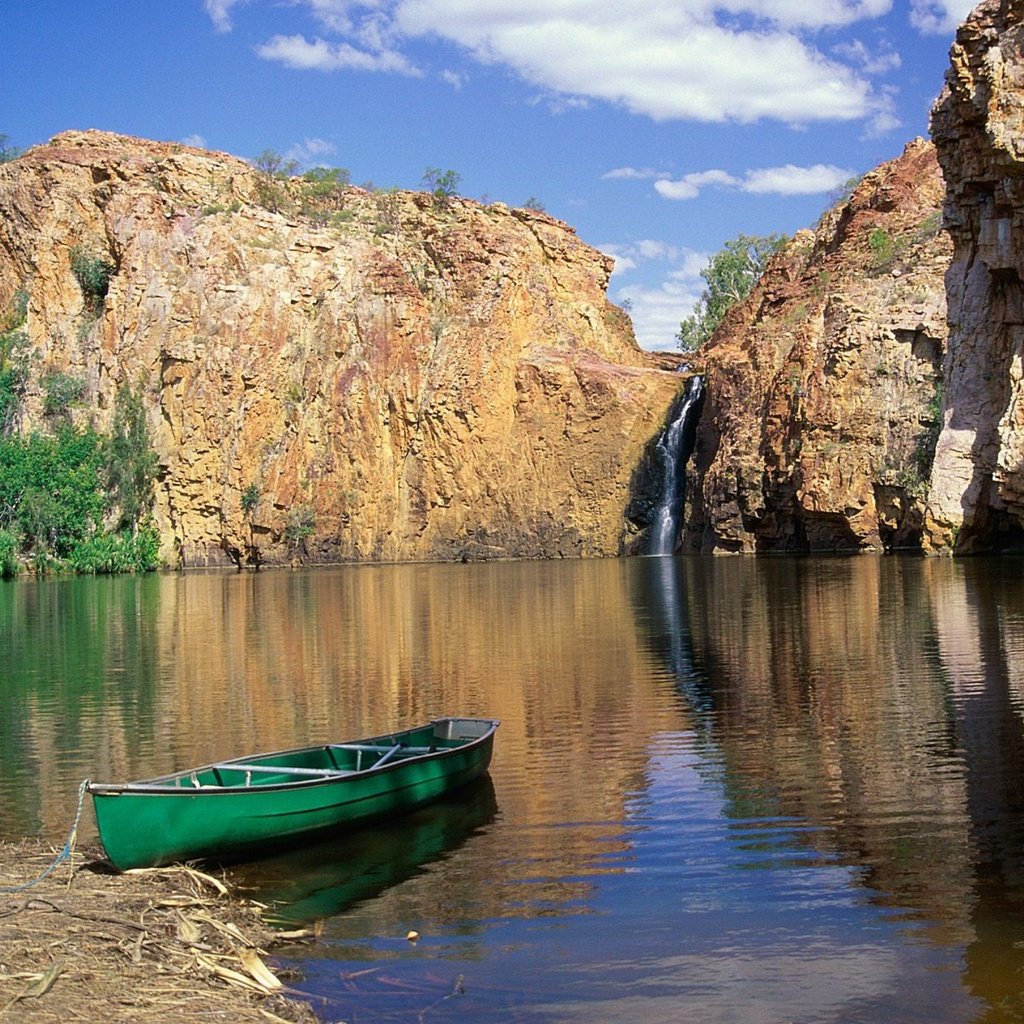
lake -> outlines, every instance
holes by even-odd
[[[447,714],[501,718],[490,776],[452,799],[346,838],[229,870],[235,881],[287,923],[323,922],[318,941],[289,948],[277,964],[292,966],[323,1020],[357,1022],[741,1022],[1024,1022],[1024,561],[1019,559],[761,558],[734,557],[356,567],[304,571],[16,581],[0,586],[0,676],[4,700],[0,747],[0,837],[67,835],[81,778],[110,781],[150,776],[239,754],[380,733]],[[96,838],[89,810],[83,837]]]

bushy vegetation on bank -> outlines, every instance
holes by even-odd
[[[9,434],[0,438],[0,577],[10,578],[25,568],[41,572],[115,573],[145,571],[158,566],[158,536],[150,521],[156,460],[150,446],[139,389],[124,387],[118,392],[112,429],[107,435],[62,422],[53,433]]]

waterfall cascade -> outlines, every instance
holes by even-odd
[[[662,494],[650,528],[647,555],[672,555],[676,544],[685,496],[685,468],[694,446],[696,427],[702,405],[704,382],[701,376],[693,376],[690,380],[686,391],[677,404],[673,415],[656,443],[656,453],[662,472]]]

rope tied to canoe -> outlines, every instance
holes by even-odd
[[[83,779],[79,787],[77,806],[73,822],[64,846],[51,863],[38,877],[26,883],[15,886],[0,886],[0,893],[14,893],[28,890],[41,882],[46,878],[62,863],[71,859],[76,839],[86,791],[89,784],[89,779]]]

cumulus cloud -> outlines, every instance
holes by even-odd
[[[260,56],[300,69],[388,71],[405,74],[418,73],[401,51],[405,42],[437,38],[458,45],[480,64],[504,66],[562,108],[600,100],[656,120],[687,119],[707,122],[777,120],[792,124],[870,119],[880,103],[867,75],[881,72],[890,57],[871,63],[863,52],[823,51],[818,44],[823,31],[881,17],[891,10],[892,0],[703,0],[621,0],[613,6],[602,0],[481,0],[298,0],[329,38],[277,35],[258,49]],[[225,20],[233,0],[205,0],[212,17]]]
[[[886,42],[882,42],[876,49],[870,50],[860,39],[851,42],[839,44],[833,48],[833,52],[842,57],[848,62],[860,66],[866,75],[883,75],[900,68],[902,63],[900,55]]]
[[[628,243],[601,245],[601,250],[616,259],[611,288],[612,299],[628,308],[638,343],[647,350],[670,350],[677,347],[676,335],[682,319],[691,313],[705,285],[701,272],[708,262],[708,254],[657,240],[643,239]]]
[[[392,72],[412,76],[419,76],[423,73],[413,65],[400,53],[390,50],[375,52],[359,49],[345,42],[332,44],[318,37],[311,42],[301,35],[276,35],[256,49],[257,54],[264,59],[279,62],[292,69],[328,71],[347,70],[375,72]]]
[[[205,138],[199,134],[196,133],[186,136],[180,140],[185,145],[196,148],[203,149],[207,148],[207,143]]]
[[[850,179],[853,175],[852,170],[840,168],[834,165],[816,164],[810,167],[799,167],[792,164],[783,166],[749,171],[741,187],[743,191],[755,194],[798,195],[812,195],[830,192]]]
[[[976,0],[912,0],[910,18],[911,24],[925,34],[946,34],[954,32],[958,26],[967,16],[976,4]]]
[[[776,119],[795,122],[861,118],[871,110],[870,87],[847,66],[826,57],[793,32],[785,31],[775,14],[799,23],[808,20],[800,4],[732,3],[732,12],[757,15],[758,25],[746,30],[716,20],[715,9],[701,2],[672,0],[623,0],[612,6],[600,0],[554,0],[510,5],[504,0],[401,0],[394,9],[394,28],[406,36],[438,35],[463,46],[480,62],[510,66],[525,81],[556,93],[601,99],[657,120],[687,118],[705,121]],[[837,3],[825,7],[850,8]]]
[[[722,187],[736,187],[741,185],[740,181],[722,170],[714,169],[706,171],[693,173],[676,180],[665,178],[656,181],[654,187],[657,192],[665,198],[676,200],[692,199],[697,197],[703,188],[710,185]]]
[[[688,174],[679,179],[663,177],[655,181],[654,188],[664,198],[672,200],[696,199],[705,187],[711,186],[734,189],[752,194],[799,195],[810,195],[830,192],[847,181],[853,175],[852,171],[832,165],[818,164],[808,167],[787,164],[783,166],[750,170],[741,179],[717,169]]]
[[[790,28],[814,29],[837,28],[867,19],[878,18],[888,13],[892,7],[892,0],[816,0],[812,3],[802,0],[721,0],[718,6],[723,10],[740,15],[749,15]]]
[[[306,167],[321,165],[323,159],[336,152],[336,145],[319,138],[308,138],[291,146],[285,154],[286,159],[293,160]]]
[[[647,180],[670,176],[650,168],[636,168],[629,166],[615,168],[602,175],[602,180]]]
[[[230,32],[232,25],[230,16],[231,8],[241,3],[247,2],[247,0],[204,0],[204,7],[212,22],[216,31],[223,33]]]

